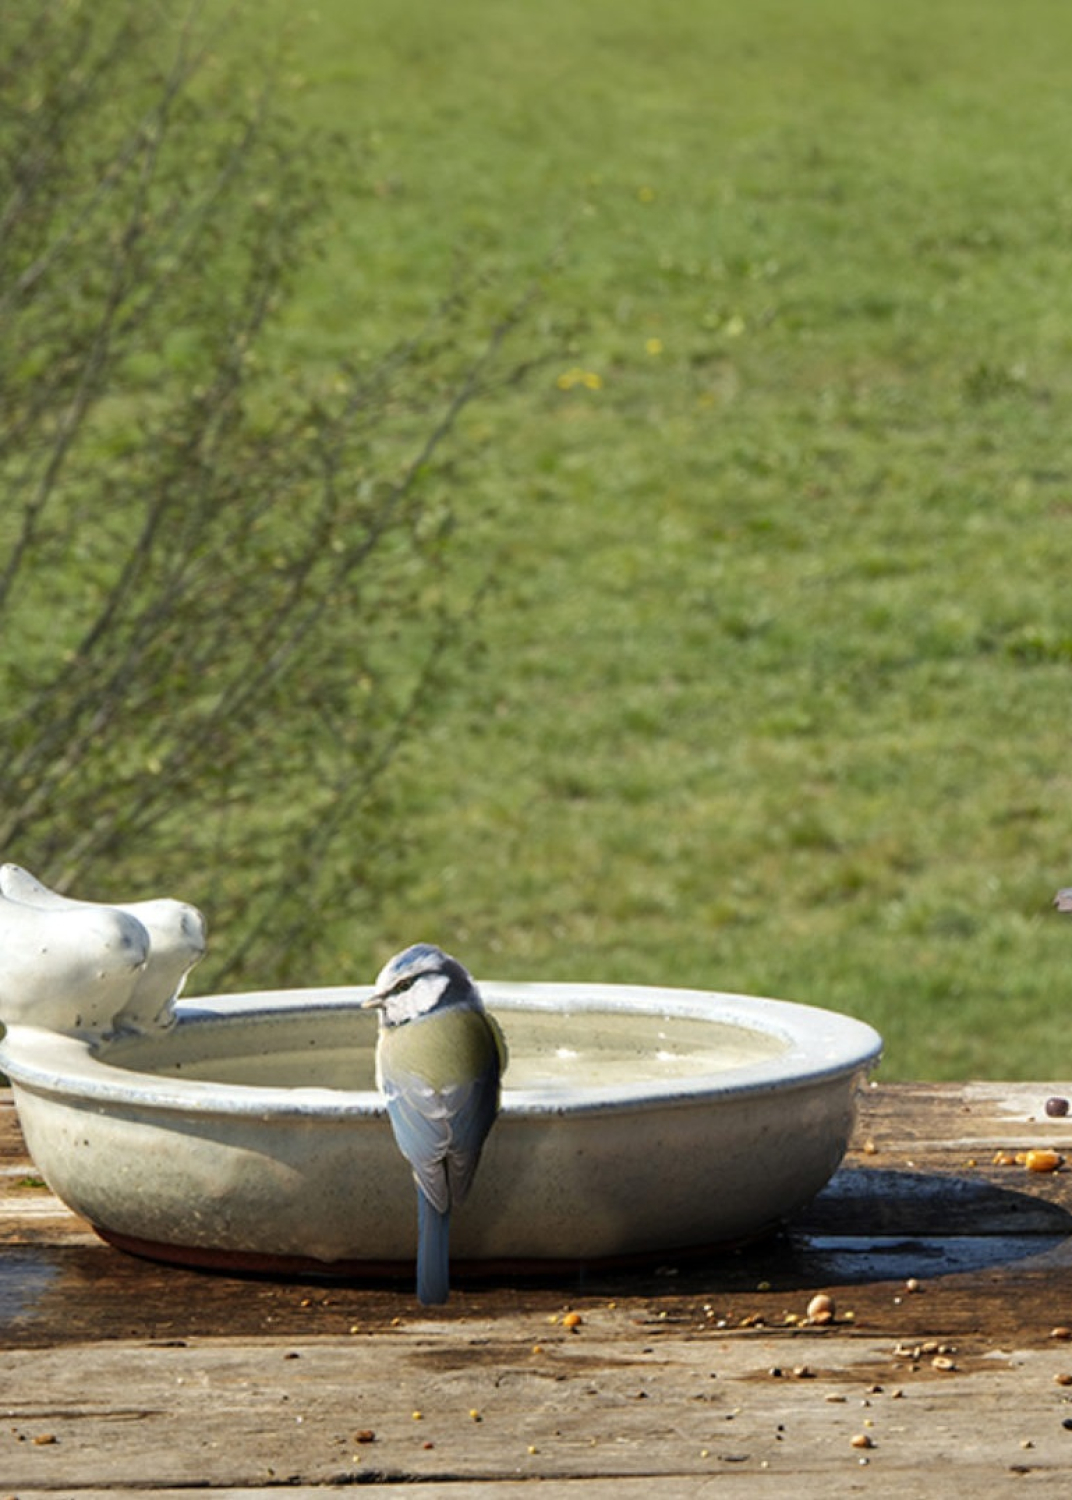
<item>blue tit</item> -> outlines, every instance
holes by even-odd
[[[449,1227],[451,1211],[469,1192],[484,1143],[499,1110],[501,1076],[506,1060],[505,1044],[497,1024],[486,1014],[479,991],[463,965],[431,944],[415,944],[392,958],[379,973],[374,994],[363,1003],[380,1011],[375,1073],[398,1146],[411,1167],[418,1190],[417,1298],[425,1305],[445,1303],[449,1290]]]

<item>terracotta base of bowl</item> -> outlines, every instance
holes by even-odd
[[[313,1257],[156,1243],[93,1226],[95,1233],[110,1246],[131,1255],[184,1268],[289,1279],[312,1278],[330,1280],[390,1280],[413,1277],[414,1261],[345,1259],[325,1263]],[[780,1226],[773,1224],[740,1239],[677,1249],[670,1248],[598,1258],[463,1260],[451,1261],[451,1277],[459,1280],[492,1278],[502,1276],[546,1276],[575,1275],[579,1269],[610,1272],[645,1269],[672,1261],[694,1261],[739,1250],[775,1233]]]

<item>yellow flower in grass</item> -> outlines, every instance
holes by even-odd
[[[602,388],[603,382],[602,377],[596,372],[575,367],[560,374],[556,380],[556,385],[560,390],[567,391],[579,385],[591,390],[597,390]]]

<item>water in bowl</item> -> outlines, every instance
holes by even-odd
[[[495,1012],[508,1044],[509,1061],[503,1089],[573,1092],[579,1089],[665,1083],[721,1074],[778,1056],[789,1044],[775,1034],[729,1023],[647,1013],[625,1013],[580,1008],[572,1011],[504,1008]],[[374,1090],[375,1016],[354,1006],[197,1020],[160,1035],[122,1038],[103,1045],[100,1055],[110,1065],[139,1072],[234,1086],[281,1088],[322,1088],[351,1091]]]

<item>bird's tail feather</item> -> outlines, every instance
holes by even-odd
[[[433,1206],[422,1191],[418,1189],[417,1299],[422,1305],[434,1305],[446,1302],[449,1294],[449,1234],[450,1212],[442,1213]]]

